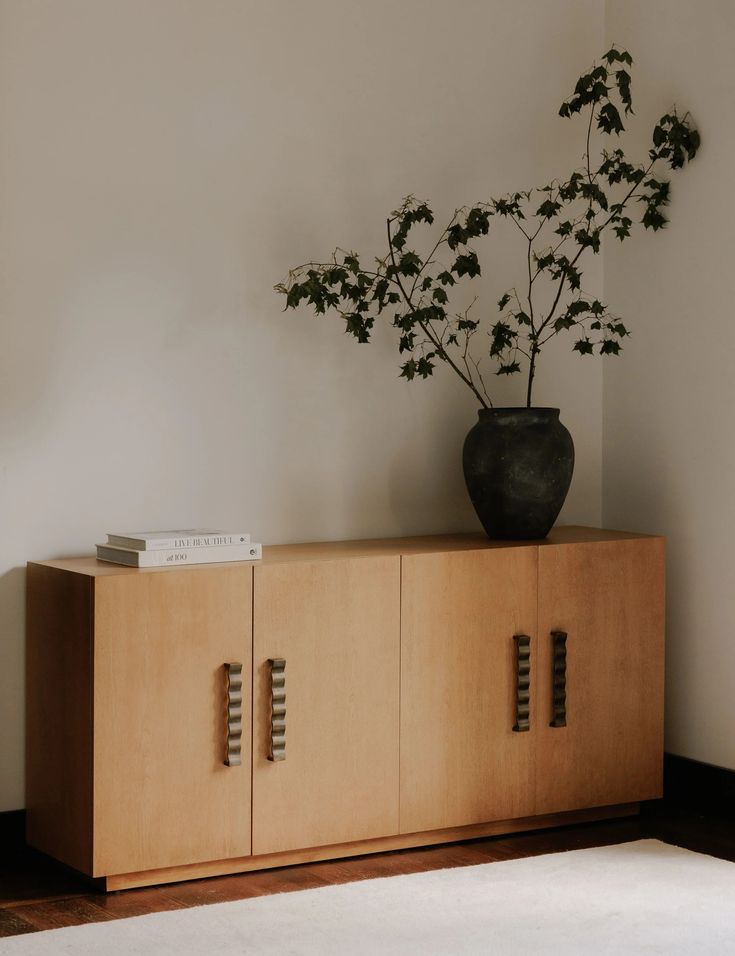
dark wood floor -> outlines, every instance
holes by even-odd
[[[649,837],[735,861],[735,821],[710,818],[689,811],[653,804],[645,807],[641,817],[477,840],[442,846],[407,850],[271,870],[105,894],[92,892],[87,883],[23,845],[4,847],[0,867],[0,937],[85,923],[119,918],[371,878],[519,858],[561,851],[613,844]]]

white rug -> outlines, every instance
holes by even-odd
[[[59,956],[66,953],[76,956],[230,956],[310,954],[371,954],[482,954],[524,956],[531,954],[688,954],[735,954],[735,864],[649,840],[619,845],[365,881],[56,930],[0,940],[0,954],[11,956]]]

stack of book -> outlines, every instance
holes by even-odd
[[[107,535],[108,543],[96,545],[99,560],[141,568],[224,562],[249,561],[260,559],[262,555],[262,544],[251,542],[249,533],[229,532],[204,529],[146,532],[112,533]]]

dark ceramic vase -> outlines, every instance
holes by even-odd
[[[574,446],[570,433],[559,420],[559,408],[512,408],[482,409],[478,412],[479,419],[466,436],[463,451],[463,465],[466,484],[475,510],[488,536],[500,539],[538,539],[546,537],[561,510],[570,486],[574,464]]]

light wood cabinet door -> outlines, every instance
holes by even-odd
[[[539,550],[539,689],[540,719],[536,786],[538,814],[630,802],[659,797],[662,790],[663,731],[664,577],[664,541],[658,537],[604,542],[541,546]],[[549,726],[554,719],[554,632],[566,636],[566,655],[560,653],[557,664],[557,727]]]
[[[250,855],[250,696],[252,612],[252,565],[226,566],[96,577],[94,601],[94,767],[93,790],[94,875],[107,875]],[[243,705],[242,765],[226,767],[228,701],[225,663],[242,663]]]
[[[341,843],[395,834],[398,829],[400,557],[391,556],[257,566],[254,581],[253,853],[260,854]],[[285,760],[268,760],[272,728],[271,659],[285,659],[285,742]]]
[[[534,813],[535,681],[537,586],[537,546],[403,556],[402,564],[401,761],[401,833],[407,833],[526,816]],[[530,731],[515,733],[518,669],[514,635],[527,635],[531,640]]]

